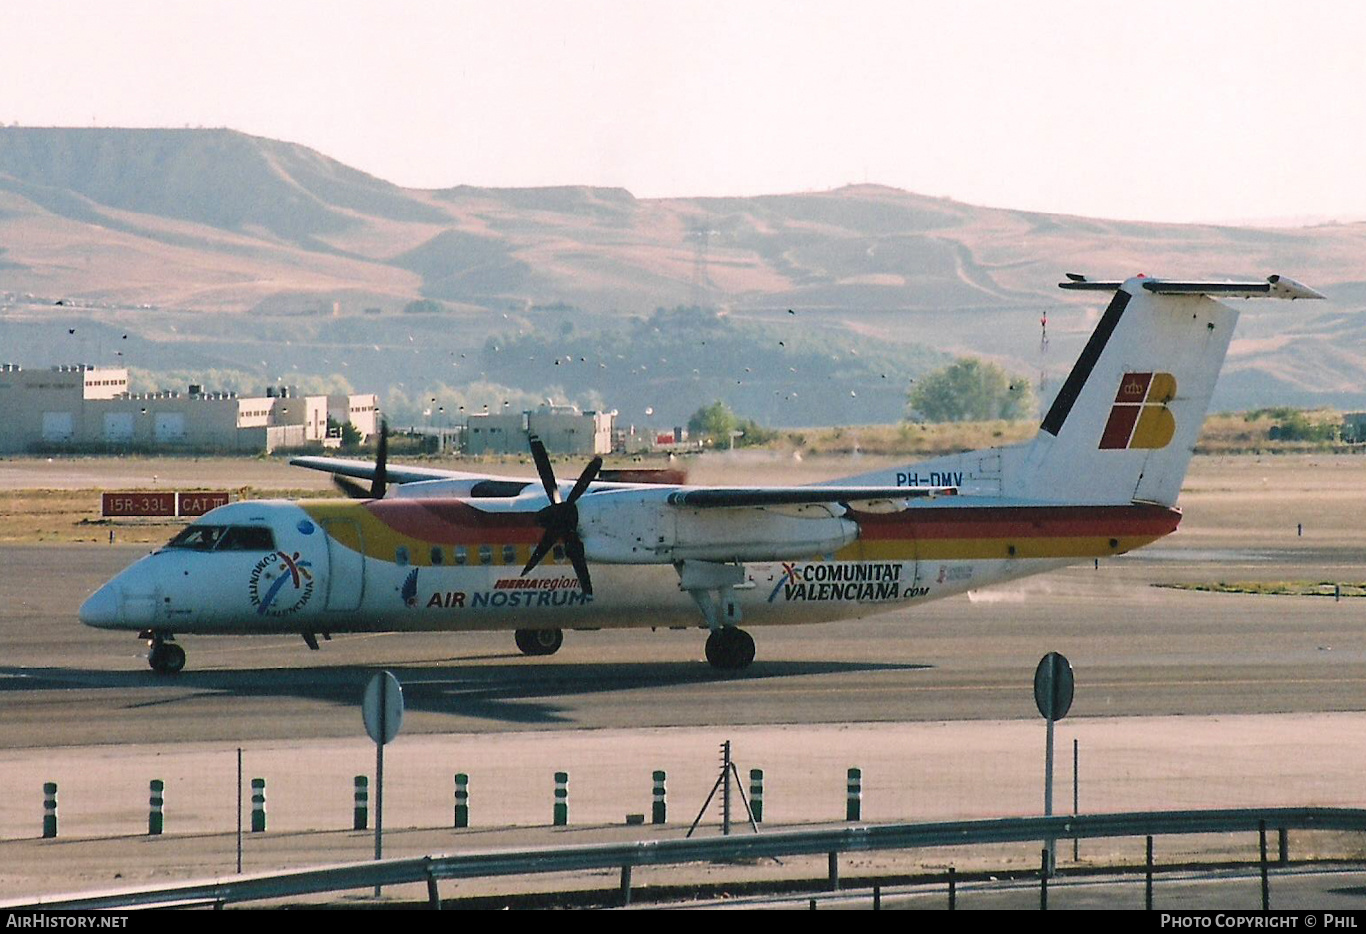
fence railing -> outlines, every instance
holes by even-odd
[[[151,887],[46,896],[0,901],[0,909],[102,909],[247,902],[374,887],[426,882],[433,907],[439,906],[438,881],[443,880],[621,868],[623,897],[629,901],[631,867],[821,854],[829,854],[832,879],[836,877],[836,855],[849,852],[1028,842],[1049,839],[1124,837],[1299,830],[1366,832],[1366,809],[1314,808],[1170,811],[1013,818],[910,824],[861,825],[832,829],[786,830],[708,838],[674,839],[553,847],[495,849],[440,856],[394,859],[237,876]]]

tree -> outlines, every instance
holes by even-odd
[[[726,447],[739,447],[765,444],[775,438],[777,433],[762,426],[752,419],[741,419],[720,399],[711,404],[696,411],[688,420],[688,431],[692,438],[708,438],[716,445]],[[741,432],[732,442],[732,432]]]
[[[1028,417],[1034,409],[1034,394],[1028,379],[1009,374],[997,364],[975,358],[965,357],[922,378],[908,394],[909,408],[923,419],[933,422],[977,421],[999,419],[1016,420]]]
[[[353,450],[359,446],[361,442],[361,433],[350,420],[341,425],[340,433],[342,449]]]
[[[687,425],[690,436],[695,438],[709,437],[714,441],[728,445],[731,431],[738,429],[739,419],[726,403],[720,400],[716,401],[697,410],[690,418]]]

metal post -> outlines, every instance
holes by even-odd
[[[1150,834],[1146,839],[1145,897],[1145,910],[1151,911],[1153,906],[1153,867],[1154,863],[1153,850],[1153,838]]]
[[[1260,820],[1259,827],[1260,864],[1262,911],[1269,911],[1269,888],[1266,831],[1266,821]]]
[[[874,883],[873,890],[873,910],[881,910],[881,890],[880,885]]]
[[[555,786],[554,793],[553,826],[567,826],[568,808],[568,792],[567,788],[569,777],[567,772],[559,771],[554,774]]]
[[[252,794],[251,798],[252,804],[251,829],[253,833],[266,831],[265,789],[266,783],[264,778],[255,778],[251,779]]]
[[[632,870],[632,866],[628,864],[621,866],[620,887],[621,901],[623,905],[631,905]]]
[[[956,867],[949,867],[948,872],[948,910],[956,910]]]
[[[1045,719],[1047,724],[1046,745],[1046,765],[1044,815],[1049,818],[1053,813],[1054,744],[1055,734],[1055,721],[1050,717]],[[1051,873],[1055,866],[1054,854],[1056,846],[1056,839],[1050,836],[1045,842],[1047,857],[1044,867],[1045,874]]]
[[[1047,910],[1048,906],[1048,891],[1049,869],[1050,853],[1049,849],[1045,847],[1041,852],[1040,895],[1040,910]]]
[[[1288,834],[1286,828],[1278,828],[1278,861],[1280,866],[1284,867],[1288,865]]]
[[[458,829],[469,827],[468,784],[468,775],[464,773],[455,773],[454,778],[454,827]]]
[[[861,801],[862,797],[861,784],[861,770],[857,768],[849,768],[847,774],[847,794],[846,821],[861,821]]]
[[[237,750],[237,777],[236,786],[237,792],[236,851],[236,870],[237,874],[242,874],[243,826],[243,803],[242,799],[243,789],[243,773],[242,750],[239,746]]]
[[[661,825],[667,823],[666,788],[666,772],[662,770],[655,770],[652,775],[653,781],[652,800],[652,824]]]
[[[376,742],[376,797],[374,859],[378,861],[382,858],[382,826],[384,777],[383,769],[384,759],[384,742]],[[387,700],[388,692],[382,683],[378,692],[378,714],[377,721],[380,725],[379,732],[382,733],[387,720]],[[380,887],[376,885],[374,894],[378,897],[380,893]]]
[[[763,790],[764,774],[762,769],[751,769],[749,773],[750,779],[750,800],[752,816],[756,824],[763,821]]]
[[[731,745],[729,739],[723,743],[722,779],[724,783],[722,800],[723,810],[723,835],[729,835],[730,831],[731,811]]]
[[[1079,816],[1079,741],[1074,737],[1073,746],[1073,811],[1074,817]],[[1075,865],[1079,860],[1079,838],[1073,836],[1073,854],[1072,858]]]
[[[387,705],[388,693],[386,684],[380,683],[378,693],[378,714],[376,721],[379,725],[375,735],[380,737],[376,742],[376,797],[374,859],[378,862],[382,857],[382,827],[384,782],[383,763],[384,742],[382,742],[387,716]],[[382,895],[382,887],[377,884],[373,890],[373,896],[377,898]]]
[[[58,787],[56,782],[45,782],[43,786],[44,800],[43,829],[42,834],[44,839],[56,838],[58,830],[57,811],[57,795]]]
[[[838,853],[834,851],[828,852],[828,872],[829,886],[830,890],[835,891],[839,890],[839,876]]]
[[[429,907],[433,910],[441,910],[441,902],[437,880],[434,875],[429,873],[426,879],[429,903]]]
[[[356,775],[354,782],[353,830],[365,830],[369,827],[368,784],[368,776],[362,775]]]
[[[150,782],[148,829],[148,835],[161,835],[164,827],[164,781],[155,779]]]

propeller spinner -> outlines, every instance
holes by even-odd
[[[544,528],[545,532],[522,572],[523,577],[537,566],[558,542],[563,542],[565,553],[571,561],[583,593],[591,596],[593,591],[582,542],[578,533],[578,513],[576,502],[598,475],[603,462],[601,457],[594,457],[585,468],[566,499],[561,502],[557,483],[545,447],[537,436],[533,435],[529,439],[533,459],[550,503],[536,514],[536,522]]]

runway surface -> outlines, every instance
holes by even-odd
[[[0,618],[0,685],[7,718],[0,748],[118,742],[218,741],[355,735],[354,709],[367,678],[380,666],[392,670],[405,685],[409,732],[476,732],[541,729],[1023,718],[1035,717],[1030,685],[1034,666],[1048,650],[1066,653],[1078,674],[1073,716],[1186,715],[1361,710],[1366,704],[1366,601],[1189,592],[1154,588],[1154,580],[1360,578],[1361,556],[1338,549],[1216,551],[1158,547],[1138,556],[1056,573],[1001,589],[852,623],[796,627],[755,627],[758,660],[742,674],[716,672],[702,661],[702,631],[569,632],[557,656],[533,660],[518,654],[508,633],[340,636],[313,653],[293,637],[186,637],[189,665],[177,678],[155,676],[140,657],[146,647],[132,635],[89,630],[75,621],[75,609],[85,594],[145,549],[114,546],[0,548],[5,573]]]

